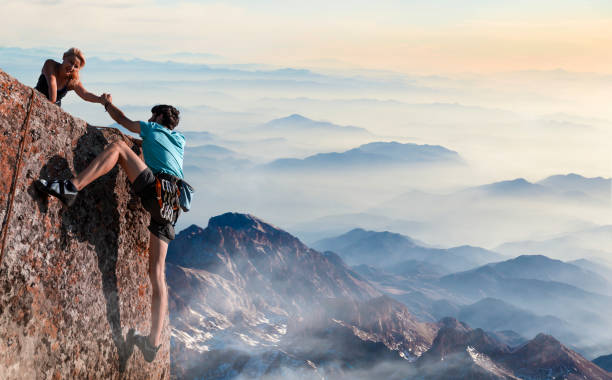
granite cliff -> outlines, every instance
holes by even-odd
[[[142,379],[169,379],[169,334],[167,318],[162,336],[164,343],[156,361],[150,364],[144,361],[139,350],[131,351],[124,338],[131,327],[144,331],[149,329],[150,287],[147,275],[148,217],[132,190],[124,173],[116,168],[83,190],[73,207],[67,208],[55,199],[46,199],[36,192],[32,184],[37,177],[68,177],[84,168],[108,143],[124,138],[117,130],[94,127],[70,115],[48,101],[40,94],[0,70],[0,170],[0,219],[2,223],[0,242],[0,379],[119,378]],[[131,140],[125,141],[137,148]]]

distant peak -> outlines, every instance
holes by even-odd
[[[209,220],[208,226],[209,228],[222,227],[228,227],[236,231],[255,230],[262,232],[283,231],[276,227],[252,215],[239,213],[228,212],[224,214],[213,217]]]
[[[347,232],[347,234],[356,233],[360,233],[371,232],[373,231],[366,231],[365,229],[358,227],[359,228],[355,228]]]
[[[231,227],[237,229],[243,229],[260,223],[261,221],[253,215],[239,213],[229,212],[210,218],[209,223],[209,227]]]
[[[293,114],[287,117],[286,118],[286,119],[301,120],[309,120],[309,119],[299,114]]]
[[[188,234],[198,233],[202,232],[204,229],[201,227],[195,224],[193,224],[180,232]]]
[[[530,345],[534,344],[538,345],[557,346],[561,346],[561,343],[555,338],[553,336],[542,333],[539,333],[532,341],[527,344]]]
[[[518,256],[513,259],[507,260],[507,262],[511,262],[529,264],[533,265],[534,264],[546,264],[559,263],[563,263],[561,260],[553,259],[541,254],[537,254],[533,255],[522,255]]]
[[[439,322],[440,326],[445,328],[463,330],[470,330],[468,326],[463,323],[452,317],[443,317]]]
[[[195,224],[193,224],[178,233],[177,238],[185,238],[190,239],[199,236],[203,234],[204,230],[203,228]]]
[[[532,184],[524,178],[516,178],[516,179],[504,181],[499,182],[497,183],[516,184],[516,185],[523,184]]]
[[[312,121],[312,120],[299,114],[291,114],[291,115],[273,120],[271,121],[274,122],[290,121],[293,122],[303,122]]]
[[[570,173],[566,175],[566,177],[571,178],[578,178],[582,179],[586,177],[583,176],[575,173]]]

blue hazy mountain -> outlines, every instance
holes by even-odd
[[[232,156],[236,155],[236,152],[227,148],[217,145],[211,144],[202,145],[185,148],[192,157],[198,157],[202,156],[211,157],[225,157]]]
[[[465,191],[472,192],[483,192],[490,196],[540,196],[550,193],[549,189],[543,186],[531,183],[523,178],[519,178],[517,179],[497,182],[468,189]]]
[[[569,263],[580,267],[586,270],[596,273],[602,277],[608,279],[612,279],[612,268],[601,262],[594,261],[598,259],[577,259],[579,260],[570,261]]]
[[[260,132],[278,132],[285,133],[306,132],[329,133],[344,133],[354,135],[373,136],[367,129],[353,126],[342,126],[325,121],[315,121],[298,114],[293,114],[286,117],[275,119],[254,128],[256,130]]]
[[[470,270],[449,275],[440,279],[440,283],[445,287],[450,286],[456,290],[461,288],[464,295],[477,298],[482,296],[495,297],[498,292],[502,294],[511,291],[511,287],[507,287],[503,284],[514,283],[521,287],[525,285],[541,286],[535,291],[540,294],[545,294],[550,291],[554,292],[565,289],[568,297],[584,294],[586,298],[599,298],[601,294],[606,294],[610,288],[607,280],[597,274],[574,265],[539,255],[524,255],[516,258],[496,263],[489,264]],[[608,298],[602,296],[601,299]]]
[[[187,142],[190,145],[202,144],[202,142],[209,142],[215,140],[216,136],[210,132],[202,131],[179,131],[184,135]]]
[[[599,198],[603,198],[609,201],[612,187],[612,179],[600,177],[589,178],[573,173],[565,175],[554,175],[537,182],[537,184],[556,189],[557,191],[568,194],[586,194],[593,197]]]
[[[410,165],[423,164],[455,164],[462,163],[462,159],[457,152],[435,145],[421,145],[408,143],[388,142],[372,142],[344,152],[320,153],[302,159],[286,158],[276,160],[263,167],[269,169],[294,170],[309,170],[342,169],[354,168]]]
[[[222,146],[210,144],[195,146],[186,146],[184,156],[185,172],[193,177],[198,175],[216,173],[230,170],[233,171],[245,169],[252,166],[252,162],[245,156]]]
[[[588,200],[589,198],[609,200],[611,188],[611,179],[601,177],[591,178],[587,178],[577,174],[570,174],[566,175],[554,175],[546,178],[535,183],[530,182],[523,178],[519,178],[512,180],[502,181],[464,190],[470,192],[484,193],[490,196],[517,197],[529,197],[552,196],[567,198],[573,198],[579,200]]]
[[[610,355],[601,356],[592,361],[594,362],[593,363],[597,365],[601,368],[609,372],[612,372],[612,354]]]
[[[536,273],[529,268],[534,262],[528,258],[491,265],[487,265],[467,271],[444,276],[436,284],[458,297],[476,302],[486,298],[496,298],[541,316],[551,315],[566,321],[575,327],[571,331],[582,338],[578,341],[571,342],[573,346],[580,347],[584,351],[591,350],[595,342],[602,344],[609,341],[612,336],[604,326],[609,325],[609,314],[612,297],[594,293],[566,283],[551,280],[553,271],[537,265],[535,271],[539,271],[542,279],[524,278],[528,276],[536,277]],[[575,280],[581,277],[564,274],[557,279],[564,279]],[[557,264],[551,261],[552,268],[561,268]]]
[[[556,187],[531,182],[522,178],[469,187],[461,190],[443,193],[430,192],[419,189],[413,189],[365,210],[364,212],[395,218],[410,216],[413,221],[423,223],[430,227],[417,233],[401,230],[397,232],[408,232],[424,240],[446,245],[458,245],[466,241],[474,245],[495,247],[505,243],[520,242],[527,239],[546,240],[552,236],[573,235],[575,231],[591,229],[597,226],[592,220],[606,220],[610,200],[580,191],[569,191]],[[566,259],[577,259],[583,257],[603,257],[606,249],[612,245],[605,242],[612,242],[612,234],[599,233],[597,238],[577,239],[572,247],[555,246],[555,251],[523,250],[523,243],[514,250],[506,246],[494,250],[507,255],[534,254],[544,254],[552,257]]]
[[[455,315],[446,315],[454,317],[475,327],[490,331],[513,331],[527,338],[531,338],[540,333],[544,333],[552,335],[569,343],[576,339],[576,335],[570,331],[571,328],[568,323],[553,315],[537,315],[527,310],[519,308],[499,299],[491,298],[485,298],[470,305],[462,306]],[[445,317],[440,314],[440,318]]]
[[[357,265],[364,264],[380,268],[398,266],[394,269],[414,265],[418,262],[430,263],[438,272],[447,273],[473,268],[486,263],[502,260],[503,256],[494,252],[476,247],[465,246],[448,249],[440,249],[421,246],[409,237],[399,234],[386,231],[382,232],[368,231],[357,228],[342,235],[321,240],[313,244],[313,248],[336,252],[350,265]]]
[[[513,259],[488,265],[493,268],[500,274],[506,277],[521,279],[535,279],[545,281],[554,281],[568,284],[593,292],[604,294],[610,293],[610,284],[605,278],[594,272],[575,265],[558,260],[552,259],[542,255],[522,255]]]
[[[570,233],[554,238],[543,240],[531,240],[508,242],[498,246],[495,250],[508,255],[533,254],[541,254],[553,257],[567,259],[590,258],[600,267],[610,271],[610,268],[606,264],[602,264],[598,258],[609,258],[612,251],[612,225],[606,225]]]
[[[177,56],[175,60],[168,60],[167,55],[157,60],[135,58],[117,53],[105,53],[103,58],[91,55],[86,52],[87,63],[82,72],[88,83],[92,81],[114,82],[113,88],[137,84],[141,89],[160,89],[166,87],[187,87],[193,85],[206,88],[241,89],[265,88],[270,89],[288,89],[294,91],[297,85],[303,91],[313,91],[318,92],[333,89],[356,88],[364,89],[373,88],[384,88],[394,90],[432,91],[427,88],[422,88],[406,81],[388,82],[390,81],[368,79],[363,77],[330,75],[321,74],[307,69],[286,67],[282,68],[260,65],[183,63],[176,61],[185,59]],[[45,60],[50,58],[60,60],[64,49],[28,49],[0,47],[0,54],[3,59],[3,69],[26,83],[34,85]]]

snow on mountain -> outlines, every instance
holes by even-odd
[[[428,379],[517,379],[544,380],[561,378],[570,379],[608,380],[612,378],[611,374],[603,370],[568,348],[550,335],[540,334],[520,347],[512,348],[498,341],[491,335],[480,329],[472,329],[467,325],[450,318],[445,318],[440,322],[441,327],[431,349],[417,360],[422,375]]]
[[[290,365],[290,371],[311,371],[314,375],[334,362],[341,361],[356,368],[365,365],[356,359],[367,357],[369,351],[371,364],[379,360],[397,360],[400,366],[408,358],[413,358],[427,350],[438,327],[417,321],[401,303],[384,297],[367,282],[346,266],[339,256],[332,253],[323,254],[307,247],[290,234],[251,215],[228,213],[210,219],[207,229],[192,226],[180,233],[169,248],[167,277],[170,290],[173,359],[173,368],[188,379],[200,373],[206,376],[231,376],[232,371],[242,372],[240,363],[276,355]],[[335,354],[321,352],[320,347],[334,347]],[[356,353],[353,360],[348,352]],[[282,369],[274,367],[275,374]],[[369,350],[375,348],[374,356]]]

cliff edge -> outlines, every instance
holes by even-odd
[[[46,199],[36,192],[32,182],[39,177],[71,177],[71,173],[81,171],[108,143],[124,138],[117,130],[93,127],[63,111],[30,87],[23,85],[0,69],[0,219],[2,223],[0,233],[0,379],[61,379],[66,378],[117,379],[170,379],[170,373],[168,317],[164,324],[162,348],[153,364],[145,362],[139,350],[128,346],[124,340],[130,327],[147,332],[150,326],[150,286],[148,278],[148,215],[141,206],[124,173],[117,168],[91,184],[81,192],[74,206],[67,208],[55,199]]]

